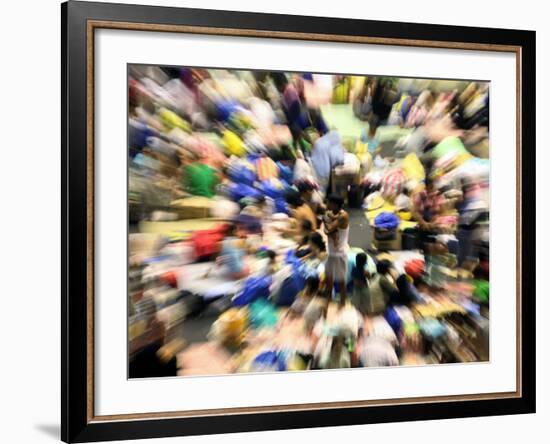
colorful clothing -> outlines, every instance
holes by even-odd
[[[425,221],[430,222],[439,212],[442,201],[441,195],[437,192],[433,192],[429,193],[425,190],[422,190],[414,195],[413,198],[414,207],[417,212],[421,214]]]
[[[475,280],[473,281],[474,289],[473,294],[480,302],[487,303],[489,302],[489,282],[486,280]]]
[[[311,162],[315,173],[319,181],[319,185],[327,184],[332,170],[335,166],[343,164],[344,160],[344,152],[338,132],[334,131],[331,131],[319,139],[315,142],[311,157]]]
[[[201,163],[192,163],[183,167],[183,181],[184,189],[193,195],[198,196],[212,197],[215,193],[215,188],[218,182],[218,179],[215,170],[209,166]]]
[[[225,147],[228,154],[233,155],[240,157],[244,157],[247,152],[246,147],[242,139],[235,133],[229,130],[225,130],[223,133],[223,143]]]
[[[369,290],[369,295],[367,307],[367,313],[370,315],[377,315],[383,313],[390,298],[395,289],[390,282],[387,277],[376,273],[370,281]]]
[[[271,158],[267,157],[262,157],[256,160],[256,168],[258,177],[261,181],[278,177],[278,168],[275,162]]]
[[[301,227],[301,223],[306,220],[310,222],[313,230],[315,231],[317,228],[317,220],[315,214],[310,206],[306,203],[298,207],[291,211],[291,215],[296,219]]]
[[[401,193],[405,184],[407,179],[401,168],[388,171],[383,177],[381,183],[381,190],[383,197],[387,198],[392,196],[395,197]]]
[[[242,272],[244,268],[244,260],[245,254],[243,250],[235,246],[236,238],[234,237],[228,237],[223,241],[221,255],[223,263],[231,274],[238,274]]]

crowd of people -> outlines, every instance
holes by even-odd
[[[484,83],[383,77],[186,68],[131,65],[129,71],[128,155],[129,159],[129,259],[128,296],[129,377],[147,377],[447,363],[489,360],[489,85]]]

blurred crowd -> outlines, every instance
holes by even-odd
[[[460,81],[130,65],[128,86],[129,226],[128,328],[130,377],[147,377],[447,363],[487,361],[489,350],[489,83]]]

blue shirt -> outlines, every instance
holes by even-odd
[[[243,259],[245,255],[244,251],[238,248],[234,247],[234,243],[237,238],[231,237],[224,239],[221,254],[223,258],[223,262],[227,267],[230,273],[241,273],[243,266]]]
[[[366,143],[367,143],[368,148],[368,152],[372,154],[379,146],[380,144],[380,140],[375,137],[373,138],[368,138]]]
[[[330,176],[331,171],[335,166],[343,164],[344,160],[344,151],[340,141],[340,137],[337,131],[330,131],[315,142],[311,157],[312,166],[316,174],[319,178],[327,180]]]

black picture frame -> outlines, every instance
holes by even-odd
[[[61,167],[62,199],[62,330],[61,439],[66,442],[82,442],[299,428],[498,415],[535,413],[535,97],[535,31],[497,29],[283,15],[69,1],[61,5],[62,38],[61,42],[62,64],[62,163]],[[97,420],[90,416],[90,374],[93,370],[88,359],[90,338],[93,333],[93,321],[87,296],[90,289],[90,226],[90,160],[87,148],[90,141],[87,79],[90,74],[87,63],[88,22],[92,20],[102,21],[248,30],[258,30],[268,33],[302,33],[315,35],[363,37],[415,42],[439,42],[450,47],[455,44],[507,45],[519,48],[520,62],[518,73],[521,79],[521,115],[529,116],[521,119],[520,155],[521,256],[518,260],[521,265],[520,292],[524,295],[518,308],[520,315],[520,374],[521,392],[518,396],[495,399],[453,400],[446,401],[286,411],[248,412],[224,415],[117,420]]]

